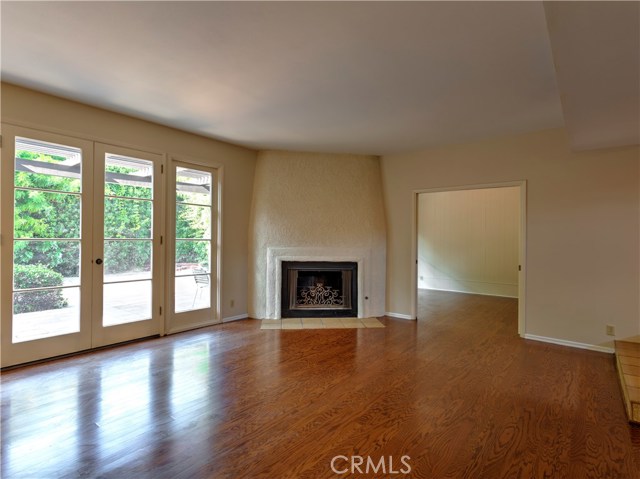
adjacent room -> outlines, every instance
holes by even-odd
[[[1,394],[0,470],[3,478],[464,478],[640,478],[640,2],[34,2],[1,2],[0,298]]]
[[[521,252],[526,251],[524,226],[527,219],[523,217],[525,192],[523,186],[502,186],[494,185],[483,188],[437,191],[417,193],[416,241],[417,245],[417,273],[418,303],[424,307],[429,300],[429,291],[447,291],[513,298],[516,303],[520,299],[524,302],[525,287],[520,288]],[[519,324],[519,334],[526,330],[526,325]]]

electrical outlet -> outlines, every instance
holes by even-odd
[[[235,304],[235,300],[233,299],[231,299],[230,302],[230,307],[233,308]]]
[[[609,336],[615,336],[615,326],[613,325],[606,325],[606,334]]]

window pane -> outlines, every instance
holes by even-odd
[[[202,274],[204,275],[184,276],[175,277],[175,312],[181,312],[197,309],[210,308],[210,274]]]
[[[20,292],[14,292],[13,297],[13,330],[12,339],[14,343],[38,339],[65,334],[74,333],[80,331],[80,287],[61,288]]]
[[[211,173],[192,169],[176,167],[176,201],[183,202],[206,205],[211,205],[211,190],[212,178]]]
[[[209,273],[210,257],[210,241],[198,241],[176,240],[176,275],[181,275],[192,274],[200,270],[204,270]]]
[[[23,138],[16,138],[15,151],[15,186],[55,190],[70,192],[81,192],[81,149]]]
[[[79,285],[80,259],[80,242],[76,240],[64,241],[39,241],[17,240],[14,244],[14,289],[22,289],[42,287]]]
[[[136,279],[151,279],[152,242],[147,240],[139,241],[105,241],[104,246],[104,264],[105,282],[109,282]]]
[[[75,194],[55,193],[40,191],[15,189],[14,228],[14,238],[80,238],[80,196]]]
[[[103,295],[104,293],[103,302],[104,306],[103,315],[103,326],[110,326],[150,319],[151,317],[151,310],[152,292],[151,281],[136,281],[134,282],[104,284]]]
[[[188,204],[182,204],[178,203],[176,210],[176,239],[211,239],[211,207],[205,206],[196,206]]]
[[[105,238],[151,238],[152,228],[152,203],[146,200],[124,199],[105,197],[105,210],[104,215],[105,227],[104,234]]]
[[[153,184],[153,163],[149,161],[112,154],[107,154],[105,158],[105,195],[147,199],[151,199],[153,194],[152,186]]]

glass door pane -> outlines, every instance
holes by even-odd
[[[175,171],[176,184],[175,231],[175,270],[174,297],[175,313],[210,308],[212,287],[211,276],[212,230],[212,174],[206,171],[178,166]]]
[[[97,143],[95,147],[94,238],[94,268],[92,334],[92,346],[100,346],[155,335],[161,333],[161,314],[163,282],[162,239],[161,235],[162,219],[162,155],[143,152],[115,146]]]
[[[13,259],[12,306],[12,342],[17,343],[80,332],[80,327],[81,220],[83,203],[82,184],[82,150],[79,148],[15,136],[15,150],[13,188]]]
[[[104,211],[103,307],[102,326],[110,326],[152,319],[153,210],[154,163],[150,161],[108,153],[105,156]]]

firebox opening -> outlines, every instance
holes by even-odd
[[[357,317],[357,263],[351,262],[282,262],[282,303],[281,314],[282,318],[291,317]]]

